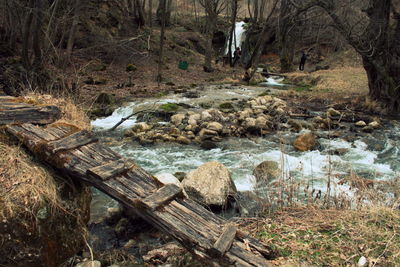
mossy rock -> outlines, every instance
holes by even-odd
[[[199,106],[205,109],[211,108],[212,106],[212,104],[208,102],[202,102],[204,103],[199,103]]]
[[[137,67],[133,64],[128,64],[126,67],[126,72],[132,72],[137,70]]]
[[[229,102],[224,102],[226,103],[221,103],[219,106],[220,109],[224,109],[224,110],[228,109],[230,110],[234,109],[234,108],[233,104]]]
[[[160,105],[160,107],[159,107],[161,110],[170,112],[179,110],[180,108],[180,106],[178,104],[174,103],[168,103]]]

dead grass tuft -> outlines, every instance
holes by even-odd
[[[36,210],[45,203],[52,207],[58,206],[59,201],[57,191],[56,185],[50,173],[42,166],[36,162],[29,156],[25,153],[21,147],[0,142],[0,167],[0,219],[6,218],[10,219],[19,214],[19,212],[25,211],[32,212]]]

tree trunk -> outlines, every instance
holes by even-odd
[[[274,12],[278,2],[278,0],[275,0],[274,4],[271,11],[266,19],[264,23],[264,26],[261,33],[260,32],[260,37],[257,42],[256,44],[250,60],[249,61],[246,65],[246,69],[253,67],[253,71],[251,72],[250,77],[251,78],[253,77],[256,70],[256,68],[259,62],[259,59],[263,50],[268,37],[267,34],[269,27],[268,23],[273,13]]]
[[[161,25],[160,42],[159,53],[158,72],[157,77],[156,79],[159,85],[161,85],[160,84],[162,80],[162,74],[163,56],[164,36],[165,29],[166,13],[166,0],[160,0],[159,4],[159,8],[161,8]]]
[[[231,25],[230,40],[229,38],[228,48],[229,62],[231,67],[233,67],[232,52],[232,46],[233,40],[235,33],[235,27],[237,12],[237,0],[232,0],[232,10]],[[236,48],[236,43],[235,46]]]
[[[25,69],[29,69],[31,66],[31,61],[29,52],[30,46],[31,25],[33,20],[33,0],[29,0],[29,9],[27,12],[23,30],[22,45],[22,59]]]
[[[217,18],[217,15],[213,7],[212,0],[204,0],[205,10],[207,14],[207,22],[208,28],[207,26],[206,41],[205,61],[203,67],[203,68],[205,72],[211,72],[213,71],[212,64],[213,48],[212,43],[213,35],[215,30]]]
[[[75,35],[80,18],[80,11],[83,5],[81,0],[76,0],[74,10],[74,15],[71,28],[69,34],[67,44],[66,55],[67,59],[70,59],[72,52],[75,39]]]
[[[152,4],[152,0],[149,0],[149,4],[148,17],[148,24],[151,29],[152,27],[152,8],[153,10]]]
[[[344,20],[335,13],[336,6],[334,0],[326,1],[321,0],[317,4],[321,7],[329,14],[339,31],[356,50],[361,56],[363,60],[363,64],[367,74],[369,87],[369,95],[371,99],[380,102],[391,112],[396,113],[400,112],[400,50],[399,46],[400,38],[400,15],[395,11],[391,0],[386,0],[378,1],[370,0],[367,9],[363,10],[369,19],[368,25],[363,33],[359,36],[355,37],[352,33],[352,28],[347,25]],[[394,27],[389,27],[390,23],[390,15],[392,11],[395,22]]]
[[[34,12],[35,21],[32,44],[35,57],[33,64],[35,71],[37,71],[41,69],[42,63],[42,19],[43,14],[42,5],[42,0],[37,0]]]
[[[279,21],[278,40],[280,48],[280,60],[281,72],[284,73],[292,71],[292,67],[294,52],[294,39],[290,32],[292,27],[294,26],[292,22],[292,14],[290,5],[289,0],[282,0],[280,10]]]

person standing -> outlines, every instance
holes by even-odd
[[[241,51],[239,47],[236,47],[236,48],[233,54],[233,68],[239,59],[240,59],[241,55]]]
[[[302,55],[300,61],[299,69],[300,71],[304,70],[304,66],[308,55],[305,54],[304,51],[302,51]]]

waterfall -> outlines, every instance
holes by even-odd
[[[236,47],[240,47],[240,49],[243,41],[244,41],[245,35],[245,30],[244,28],[245,22],[241,21],[242,22],[237,22],[235,25],[235,30],[234,34],[231,48],[232,52],[232,58]],[[229,41],[230,35],[228,39],[227,37],[227,42],[225,47],[226,47],[225,51],[225,55],[227,55],[229,51]]]

